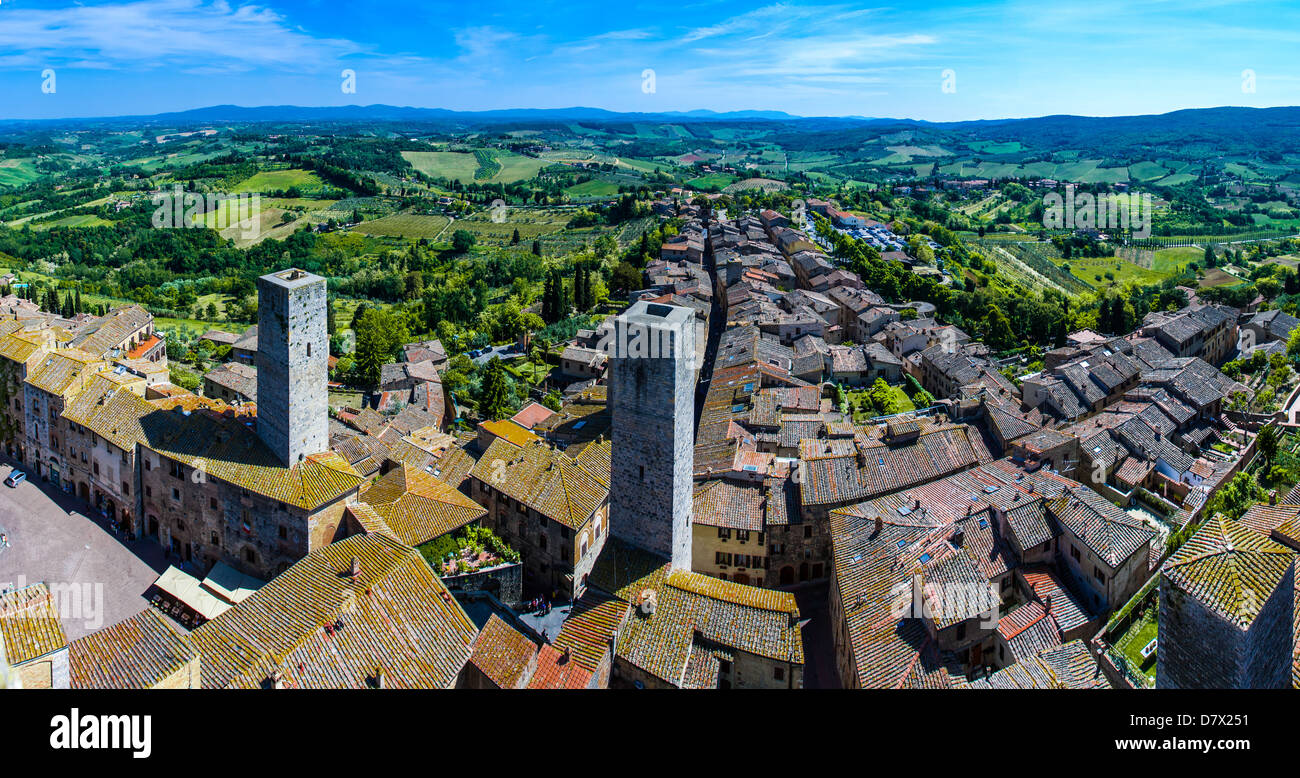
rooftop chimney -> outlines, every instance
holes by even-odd
[[[361,566],[358,558],[354,556],[351,561],[348,576],[355,581],[359,576],[361,572]]]
[[[874,521],[875,527],[875,534],[878,535],[883,531],[883,518],[881,515],[877,514]]]

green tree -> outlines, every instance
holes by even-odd
[[[397,349],[410,339],[408,329],[404,317],[382,309],[372,308],[365,311],[359,322],[355,323],[356,338],[355,357],[358,376],[364,385],[372,388],[378,384],[382,365],[393,361]]]
[[[1264,493],[1252,474],[1245,472],[1239,472],[1215,494],[1210,503],[1210,513],[1222,513],[1233,519],[1238,519],[1252,506],[1264,497]]]
[[[1258,434],[1256,442],[1259,452],[1264,458],[1266,467],[1271,466],[1274,461],[1278,451],[1279,441],[1276,426],[1269,424],[1261,429]]]
[[[486,419],[499,420],[511,414],[510,393],[502,363],[495,355],[489,362],[485,370],[482,382],[482,393],[479,404],[480,411]]]
[[[466,253],[475,246],[476,238],[474,234],[465,230],[455,230],[452,236],[452,249],[458,253]]]
[[[997,306],[990,306],[987,322],[988,328],[986,335],[986,341],[993,349],[1002,350],[1013,348],[1017,343],[1014,333],[1005,314]]]

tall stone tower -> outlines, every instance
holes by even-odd
[[[696,333],[694,312],[687,308],[638,301],[602,331],[602,344],[610,357],[608,400],[612,415],[610,526],[613,535],[634,545],[669,558],[674,569],[690,570],[693,486],[694,410]]]
[[[1187,689],[1290,688],[1292,684],[1295,551],[1234,520],[1215,515],[1166,562],[1160,577],[1156,688]]]
[[[293,268],[261,276],[258,280],[259,308],[257,366],[257,430],[260,437],[287,467],[294,465],[306,455],[328,451],[328,383],[327,285],[325,278]]]

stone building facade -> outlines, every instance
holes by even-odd
[[[630,543],[669,558],[674,570],[691,570],[696,331],[692,309],[638,301],[615,321],[610,366],[609,405],[614,423],[611,483],[620,485],[611,494],[611,532]]]
[[[328,350],[326,281],[322,277],[294,268],[262,276],[258,280],[259,304],[257,375],[258,434],[284,465],[300,462],[306,455],[328,450]]]

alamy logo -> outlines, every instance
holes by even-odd
[[[133,758],[142,759],[151,756],[151,715],[111,715],[83,714],[76,708],[72,708],[69,715],[57,715],[51,718],[50,747],[55,750],[75,749],[98,750],[104,749],[131,750]]]
[[[259,236],[261,225],[261,195],[256,193],[227,194],[217,193],[198,194],[184,191],[178,183],[172,192],[159,192],[150,198],[156,208],[151,220],[152,226],[157,229],[196,228],[209,227],[218,231],[231,227],[239,227],[243,239],[250,240]]]
[[[1075,187],[1067,185],[1064,197],[1058,192],[1050,192],[1044,196],[1043,226],[1048,229],[1095,229],[1130,230],[1133,238],[1144,239],[1150,237],[1152,222],[1152,199],[1149,193],[1140,194],[1095,196],[1087,192],[1075,194]]]

